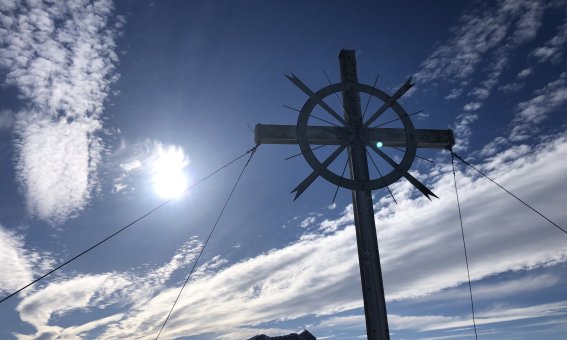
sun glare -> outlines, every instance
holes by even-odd
[[[154,188],[158,195],[164,198],[171,199],[179,196],[183,193],[187,186],[187,180],[183,170],[187,166],[188,162],[181,148],[172,146],[167,150],[159,150],[159,157],[154,164],[154,171],[153,180]]]

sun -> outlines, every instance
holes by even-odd
[[[187,179],[184,170],[188,163],[187,159],[182,149],[179,147],[172,146],[166,150],[160,149],[158,152],[158,157],[153,166],[153,181],[154,189],[158,195],[164,198],[169,199],[175,198],[181,195],[185,190],[187,186]]]

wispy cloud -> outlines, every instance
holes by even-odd
[[[476,119],[476,112],[497,88],[503,92],[510,93],[519,91],[526,83],[522,80],[533,72],[534,65],[515,71],[516,79],[510,83],[498,86],[504,73],[510,66],[511,59],[519,49],[535,39],[543,22],[544,16],[552,12],[559,12],[563,21],[557,29],[557,34],[542,46],[525,57],[527,64],[534,64],[534,60],[560,60],[567,40],[567,13],[563,9],[566,3],[562,0],[551,1],[509,0],[467,10],[461,15],[459,24],[452,28],[452,37],[438,46],[422,64],[421,69],[414,75],[418,85],[433,86],[442,82],[450,86],[450,91],[444,98],[451,99],[463,96],[468,102],[458,116],[455,126],[459,131],[456,149],[467,149],[469,137],[473,134],[469,124]]]
[[[53,259],[49,253],[37,251],[25,247],[24,237],[6,229],[0,225],[0,262],[5,270],[0,271],[0,294],[8,294],[20,288],[30,282],[38,272],[43,272],[53,264]]]
[[[137,306],[146,304],[156,293],[164,289],[164,285],[173,277],[174,273],[192,263],[203,244],[193,238],[184,244],[168,262],[158,267],[132,272],[112,272],[93,275],[87,274],[60,278],[25,296],[16,309],[20,316],[21,320],[35,327],[37,332],[29,337],[52,339],[60,337],[67,338],[83,338],[82,333],[104,326],[112,327],[123,318],[122,312],[80,325],[75,325],[71,327],[63,327],[53,324],[53,316],[61,315],[71,311],[77,314],[86,313],[92,309],[104,309],[110,306],[122,306],[126,305],[135,310]],[[201,274],[214,267],[214,263],[207,262],[201,268]],[[26,338],[25,334],[18,334],[22,338]],[[29,281],[30,276],[21,279]]]
[[[563,316],[567,315],[567,303],[563,301],[531,306],[497,306],[493,308],[479,312],[478,317],[476,321],[477,325],[481,325],[520,320],[539,318],[543,318],[551,316]],[[425,331],[455,328],[466,327],[471,325],[471,321],[458,318],[447,318],[434,322],[428,322],[420,325],[422,330]]]
[[[521,141],[538,133],[539,129],[535,128],[537,125],[547,118],[548,114],[554,111],[563,105],[567,100],[567,73],[563,72],[557,80],[549,83],[544,87],[534,92],[534,97],[517,105],[517,112],[512,123],[514,126],[510,135],[510,140],[515,141]]]
[[[467,150],[469,145],[470,136],[472,135],[472,130],[471,126],[478,118],[478,114],[472,113],[464,113],[457,116],[455,123],[451,127],[454,131],[456,144],[452,147],[454,151],[458,151]]]
[[[0,131],[5,130],[11,129],[13,127],[14,121],[14,116],[13,112],[5,110],[1,111],[0,112]]]
[[[394,331],[401,330],[413,330],[421,333],[419,339],[453,339],[462,337],[470,339],[472,324],[470,317],[451,316],[439,315],[401,315],[391,314],[388,318],[390,329]],[[477,326],[488,325],[504,322],[523,320],[527,321],[531,319],[542,319],[552,317],[559,317],[559,321],[564,321],[567,314],[567,303],[563,302],[556,302],[529,306],[523,306],[501,305],[479,311],[476,320]],[[332,317],[324,320],[314,326],[314,329],[329,327],[335,327],[340,329],[361,327],[364,323],[364,315],[353,315],[349,316]],[[436,336],[432,338],[427,337],[427,332],[443,330],[449,331],[447,336]],[[489,329],[483,326],[480,334],[485,335],[493,332]],[[523,326],[529,326],[534,323],[528,322]]]
[[[534,57],[538,63],[542,63],[546,62],[557,63],[561,61],[563,57],[565,46],[567,42],[567,11],[565,8],[565,2],[551,2],[551,8],[555,11],[557,11],[563,14],[563,22],[556,29],[556,34],[542,45],[534,49],[530,56]]]
[[[352,210],[348,206],[337,219],[319,222],[319,230],[306,234],[291,244],[233,264],[217,256],[203,265],[187,286],[164,333],[166,337],[206,334],[233,339],[265,329],[264,324],[285,318],[293,319],[310,315],[329,316],[328,322],[356,322],[332,317],[337,313],[362,307]],[[402,181],[392,186],[399,205],[381,199],[375,206],[387,301],[408,301],[441,293],[466,282],[451,170],[447,165],[438,165],[429,177],[430,185],[441,198],[431,202],[421,198],[415,200],[411,186]],[[458,177],[473,282],[502,273],[555,265],[567,261],[567,248],[555,229],[529,211],[519,209],[517,202],[499,191],[490,182],[471,173],[458,171]],[[112,322],[102,325],[103,338],[120,338],[143,335],[154,336],[180,289],[163,280],[151,285],[133,285],[140,276],[129,273],[108,273],[91,276],[100,285],[84,286],[85,293],[76,292],[83,299],[56,312],[72,310],[79,312],[85,306],[79,301],[88,301],[93,309],[113,302],[130,308]],[[561,206],[567,181],[562,171],[567,164],[551,168],[544,165],[552,159],[556,162],[567,162],[567,143],[564,135],[539,145],[518,147],[497,154],[478,166],[527,200],[545,207],[560,224],[567,223],[567,213]],[[422,316],[392,316],[392,325],[401,329],[444,329],[467,325],[469,321],[463,316],[441,316],[430,316],[418,323]],[[43,308],[23,308],[46,300],[37,298],[47,287],[23,300],[18,307],[23,319],[36,324],[39,332],[50,331],[62,325],[42,314]],[[170,277],[192,260],[200,244],[194,239],[167,263],[143,276]],[[488,289],[505,290],[510,294],[525,292],[522,283],[533,288],[553,285],[558,281],[552,277],[544,277],[540,280],[527,278],[515,283],[479,287],[479,294]],[[532,318],[533,313],[521,314],[530,306],[520,306],[521,310],[507,318],[498,319],[487,310],[479,314],[486,323],[502,322],[513,319]],[[537,187],[525,185],[526,176],[543,176],[548,179]],[[67,284],[63,280],[51,285],[61,291]],[[53,305],[45,310],[55,313]],[[105,317],[114,315],[109,311]]]
[[[495,7],[486,7],[480,10],[469,10],[462,15],[458,26],[452,28],[453,34],[452,38],[437,48],[422,64],[422,70],[415,75],[417,81],[426,82],[441,80],[448,81],[456,86],[455,93],[470,83],[471,79],[482,65],[488,61],[488,67],[483,67],[488,76],[485,80],[484,87],[477,88],[476,95],[485,98],[485,90],[490,90],[492,82],[497,79],[507,62],[509,53],[518,45],[534,38],[541,24],[543,7],[542,3],[537,1],[503,1],[497,3]]]
[[[530,293],[536,291],[541,291],[547,288],[552,287],[560,283],[561,277],[557,275],[549,274],[537,275],[531,274],[517,278],[515,277],[509,280],[495,283],[474,284],[474,297],[475,301],[485,300],[490,301],[507,297]],[[460,286],[455,288],[442,291],[438,293],[425,297],[419,299],[419,302],[424,303],[435,301],[435,302],[444,301],[466,301],[469,297],[469,291]]]
[[[61,2],[25,1],[3,2],[0,6],[0,67],[6,71],[5,85],[17,87],[27,107],[16,115],[17,151],[17,177],[24,190],[30,212],[39,218],[54,223],[60,223],[84,208],[97,182],[96,170],[101,158],[102,140],[96,135],[101,127],[100,115],[113,77],[112,72],[117,59],[114,40],[116,33],[114,25],[122,20],[112,16],[113,6],[111,0],[73,0]]]
[[[542,123],[546,121],[553,113],[558,111],[567,101],[567,73],[564,72],[559,75],[559,78],[550,82],[541,88],[533,91],[532,97],[517,104],[514,109],[515,113],[513,118],[508,127],[508,133],[498,137],[488,143],[479,151],[472,154],[484,157],[491,156],[500,151],[511,147],[514,143],[520,145],[529,141],[537,137],[542,130]]]
[[[292,318],[310,314],[327,315],[361,306],[353,225],[344,225],[344,219],[352,219],[352,213],[347,209],[344,216],[337,219],[335,229],[330,221],[323,222],[325,230],[336,229],[332,233],[306,235],[291,245],[228,267],[190,283],[187,289],[193,292],[180,301],[178,312],[173,315],[171,330],[168,336],[214,332],[228,326],[251,325],[278,319],[283,315]],[[448,209],[446,199],[431,203],[420,200],[412,200],[410,193],[400,198],[396,207],[388,205],[377,210],[387,300],[406,300],[428,295],[464,283],[466,276],[463,270],[463,258],[453,255],[461,253],[455,212]],[[464,208],[475,213],[464,216],[467,229],[476,231],[467,238],[472,250],[471,265],[473,281],[511,270],[520,270],[566,261],[567,251],[562,241],[555,240],[556,231],[551,229],[541,230],[548,226],[535,218],[529,218],[530,214],[520,217],[514,201],[500,196],[484,179],[458,174],[467,178],[461,181]],[[507,162],[498,169],[510,173],[502,181],[509,184],[528,173],[547,171],[540,167],[550,158],[567,153],[566,143],[562,140],[553,144],[553,152],[542,152],[537,159],[524,159],[521,153],[512,163]],[[134,319],[158,320],[158,310],[165,312],[176,291],[164,291],[162,296],[151,301]],[[448,199],[453,195],[450,174],[446,173],[436,180],[435,190]],[[551,188],[558,184],[550,181],[547,201],[556,206],[560,192]],[[527,190],[526,198],[535,200],[536,191]],[[526,256],[519,255],[516,248],[529,249]],[[110,337],[127,335],[129,333],[108,333]],[[513,210],[515,221],[506,221],[506,216],[511,216]],[[558,178],[562,176],[558,170],[550,178]],[[223,320],[220,325],[204,320]],[[486,209],[487,200],[493,204],[492,209]],[[443,250],[431,245],[444,244]],[[559,221],[567,221],[567,216],[561,216]],[[239,313],[235,315],[231,306],[238,309]],[[498,231],[490,226],[499,225]],[[222,309],[213,307],[221,305]]]

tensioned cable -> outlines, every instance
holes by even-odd
[[[434,161],[431,160],[420,156],[419,155],[415,155],[416,158],[426,161],[430,163],[434,164]],[[400,152],[405,153],[406,151],[402,149],[395,147],[392,146],[390,147]]]
[[[199,253],[190,271],[179,292],[164,322],[161,327],[156,339],[157,340],[165,327],[180,297],[192,274],[202,254],[218,224],[231,198],[234,193],[236,188],[252,158],[257,150],[258,145],[251,149],[250,157],[245,164],[232,189],[220,212],[218,217],[212,228]]]
[[[450,149],[451,155],[457,158],[466,165],[470,167],[492,182],[493,183],[520,202],[546,220],[567,235],[567,230],[563,228],[553,221],[531,206],[498,183],[494,180],[472,165],[466,161],[461,157],[451,150]]]
[[[173,198],[167,200],[138,218],[129,223],[125,226],[90,247],[77,255],[57,266],[45,274],[41,276],[7,296],[1,299],[0,302],[1,303],[16,295],[25,289],[38,282],[58,270],[94,249],[133,225],[161,208],[174,199]],[[258,146],[256,146],[241,155],[221,167],[205,177],[201,179],[184,190],[183,194],[211,177],[222,170],[240,159],[246,155],[255,152]]]
[[[468,258],[466,246],[463,223],[461,210],[460,203],[457,186],[454,162],[454,154],[451,150],[451,159],[454,182],[455,191],[457,200],[460,223],[463,244],[467,273],[469,290],[471,306],[473,326],[474,327],[475,339],[478,339],[477,329],[476,324],[475,317],[475,313],[470,275],[469,267]]]

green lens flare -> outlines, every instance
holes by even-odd
[[[379,141],[376,143],[376,147],[381,148],[383,145],[383,143]]]

